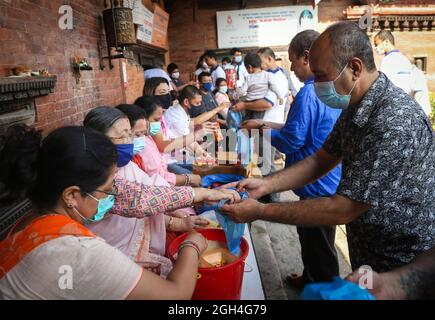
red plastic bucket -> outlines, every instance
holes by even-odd
[[[210,268],[198,268],[198,279],[192,299],[195,300],[240,300],[243,280],[245,261],[249,251],[249,246],[246,239],[242,238],[241,246],[242,256],[235,261],[222,267]],[[220,229],[202,229],[197,231],[201,233],[206,239],[226,243],[226,240],[224,231]],[[168,252],[171,259],[174,260],[173,256],[177,253],[180,245],[184,240],[188,234],[183,234],[175,239],[169,246]]]

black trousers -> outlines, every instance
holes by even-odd
[[[303,277],[310,282],[324,282],[331,281],[334,276],[339,276],[339,267],[337,253],[335,247],[335,239],[336,227],[325,226],[319,227],[302,227],[298,226],[297,231],[300,239],[302,260],[304,265]]]

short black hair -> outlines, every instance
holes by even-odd
[[[274,51],[269,47],[265,47],[261,48],[256,52],[260,55],[265,55],[270,57],[274,59],[275,61],[276,59],[276,57]]]
[[[376,70],[372,47],[369,39],[365,31],[361,29],[357,23],[353,22],[338,22],[327,28],[324,32],[328,37],[335,57],[336,68],[341,71],[349,62],[354,57],[360,58],[368,72],[372,72]]]
[[[319,37],[320,33],[314,30],[306,30],[297,34],[292,40],[289,47],[292,52],[296,57],[296,58],[300,58],[303,54],[305,50],[309,51],[312,45],[318,37]]]
[[[105,134],[110,130],[114,123],[120,119],[127,118],[127,116],[120,110],[112,107],[106,106],[101,106],[95,108],[88,112],[88,113],[85,117],[83,124],[85,127],[89,127],[102,133]]]
[[[123,112],[128,118],[130,122],[131,127],[133,128],[138,120],[145,119],[145,114],[144,112],[141,108],[136,105],[132,104],[121,104],[115,107],[117,109]]]
[[[199,82],[202,82],[202,79],[205,77],[211,77],[211,73],[207,72],[203,72],[199,74],[198,79]]]
[[[244,59],[244,63],[246,67],[250,66],[254,68],[261,68],[261,60],[260,56],[256,53],[255,53],[249,52],[251,53],[247,53]]]
[[[375,38],[378,38],[383,41],[386,40],[388,40],[391,44],[395,45],[395,39],[392,33],[388,30],[382,29],[382,30],[378,32],[375,36]]]
[[[174,70],[179,69],[178,65],[174,63],[170,63],[167,67],[167,70],[170,75]]]
[[[225,57],[222,59],[222,63],[225,62],[229,63],[230,65],[232,61],[231,60],[229,57]]]
[[[142,96],[137,99],[134,104],[140,108],[141,108],[144,113],[145,117],[148,119],[159,107],[162,108],[156,101],[152,96]]]
[[[197,96],[201,96],[201,92],[197,87],[190,85],[188,85],[180,92],[179,97],[179,101],[181,102],[185,100],[186,99],[190,100],[196,97]]]
[[[217,78],[215,82],[215,87],[218,88],[222,82],[226,82],[226,79],[224,78]]]
[[[230,55],[236,55],[234,54],[238,52],[242,53],[241,49],[239,48],[233,48],[230,53],[232,54]]]
[[[208,57],[213,59],[218,60],[217,57],[216,52],[213,50],[207,50],[206,52],[205,50],[204,57],[204,58]]]

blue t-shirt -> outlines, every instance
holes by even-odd
[[[318,99],[314,89],[314,78],[306,81],[304,85],[296,96],[289,113],[286,123],[282,129],[271,131],[271,142],[273,146],[286,155],[286,168],[301,160],[311,156],[320,149],[332,130],[342,110],[330,108]],[[303,198],[323,197],[334,195],[341,179],[341,163],[325,176],[315,182],[300,189],[294,190],[297,195]]]

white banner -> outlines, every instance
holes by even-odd
[[[127,0],[129,1],[124,1],[124,5],[132,9],[133,19],[134,24],[138,25],[137,34],[137,39],[142,41],[146,43],[151,43],[152,39],[153,21],[153,13],[144,6],[141,0]]]
[[[304,30],[317,28],[318,16],[317,6],[314,10],[311,6],[287,6],[283,7],[277,7],[253,9],[226,11],[217,12],[218,44],[218,48],[247,47],[258,47],[288,45],[293,37],[298,33]]]
[[[143,12],[143,25],[138,26],[137,33],[137,39],[145,42],[146,43],[151,43],[152,41],[153,25],[153,21],[154,17],[152,12],[145,8]]]

